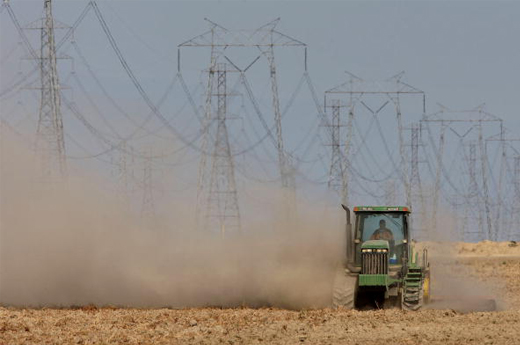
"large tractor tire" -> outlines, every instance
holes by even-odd
[[[357,275],[352,273],[347,269],[341,267],[337,269],[334,281],[333,287],[332,304],[335,309],[341,307],[349,309],[354,309],[355,305],[355,300],[357,284]]]

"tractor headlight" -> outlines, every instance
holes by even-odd
[[[362,249],[362,252],[365,253],[370,253],[374,250],[370,249]]]
[[[377,253],[385,253],[389,250],[386,249],[377,249]]]

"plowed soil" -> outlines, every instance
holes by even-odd
[[[323,309],[297,311],[274,309],[251,309],[247,308],[231,309],[206,308],[178,310],[166,309],[131,309],[87,307],[72,309],[40,309],[0,308],[0,345],[31,344],[261,344],[438,344],[520,344],[520,247],[513,247],[506,243],[483,242],[478,244],[460,244],[455,247],[456,255],[453,260],[441,260],[432,274],[433,285],[439,277],[454,276],[471,281],[471,288],[463,287],[462,294],[482,282],[484,287],[476,290],[475,296],[496,298],[500,303],[500,310],[493,312],[464,312],[448,307],[444,309],[427,309],[416,312],[407,312],[399,310],[382,310],[364,311]],[[442,294],[449,294],[452,290],[456,296],[461,288],[449,280],[443,282]],[[444,274],[443,270],[449,270],[449,274]]]

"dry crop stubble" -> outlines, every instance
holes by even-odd
[[[385,344],[389,342],[408,344],[515,344],[520,334],[518,325],[519,311],[462,314],[449,310],[428,310],[416,312],[406,312],[398,310],[361,311],[324,309],[297,311],[274,309],[214,309],[210,308],[177,310],[163,309],[88,309],[64,310],[52,309],[30,310],[0,308],[0,344],[46,344],[220,344],[257,344],[261,343],[284,344],[306,343],[313,344]]]

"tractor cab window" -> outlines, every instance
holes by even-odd
[[[395,212],[383,213],[379,212],[373,213],[364,213],[357,213],[358,231],[356,238],[360,239],[362,243],[369,240],[388,240],[390,247],[390,263],[399,264],[402,262],[403,251],[405,246],[404,214]]]

